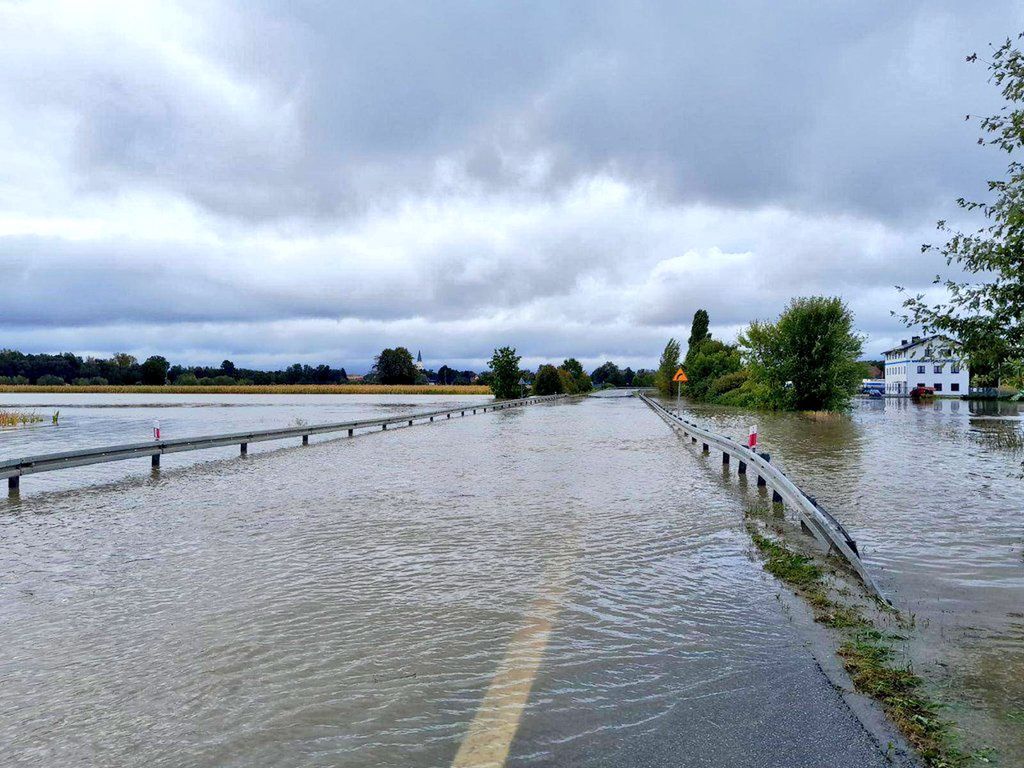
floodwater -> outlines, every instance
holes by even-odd
[[[1024,765],[1024,466],[1024,405],[1003,402],[943,400],[919,404],[904,399],[858,400],[850,417],[818,421],[802,414],[756,414],[698,404],[685,404],[683,409],[704,423],[715,424],[721,433],[744,439],[752,422],[758,423],[760,448],[771,453],[793,479],[842,521],[858,541],[863,558],[898,607],[916,618],[917,630],[910,651],[917,669],[943,685],[938,695],[952,703],[951,713],[978,743],[997,747],[1002,765]]]
[[[743,526],[744,494],[691,452],[636,398],[596,397],[278,449],[247,456],[189,453],[191,463],[150,472],[146,459],[110,465],[105,481],[89,468],[23,478],[21,499],[0,499],[0,732],[5,765],[190,766],[700,765],[881,767],[882,754],[816,666],[799,623],[776,598],[778,587],[752,556]],[[1,437],[2,456],[64,445],[135,440],[148,430],[155,411],[173,436],[308,419],[312,422],[379,412],[396,404],[376,397],[272,403],[266,399],[229,397],[226,405],[112,408],[121,398],[61,406],[61,423]]]

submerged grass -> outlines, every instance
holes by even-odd
[[[941,705],[929,698],[923,690],[923,680],[913,672],[910,664],[899,661],[893,644],[901,639],[898,635],[880,631],[859,607],[840,603],[832,598],[823,570],[812,558],[795,552],[779,541],[762,534],[752,521],[746,525],[754,544],[763,556],[765,569],[790,586],[810,603],[816,621],[840,631],[843,637],[838,653],[856,689],[878,701],[893,724],[901,731],[929,768],[960,768],[972,764],[974,756],[965,754],[955,746],[950,724],[939,715]]]
[[[0,410],[0,427],[13,427],[42,422],[44,418],[33,412],[28,412],[8,410]]]
[[[152,394],[345,394],[366,395],[387,394],[410,395],[483,395],[491,393],[489,387],[478,385],[394,385],[372,384],[338,384],[334,385],[273,385],[181,386],[169,385],[161,386],[139,385],[67,385],[49,386],[27,385],[0,385],[0,392],[43,393]]]

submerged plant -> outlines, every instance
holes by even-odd
[[[40,422],[44,419],[34,412],[26,412],[7,410],[0,410],[0,427],[15,427]]]

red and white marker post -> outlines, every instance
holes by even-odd
[[[757,439],[758,435],[757,430],[757,425],[751,425],[749,430],[748,441],[748,447],[752,450],[757,447]]]
[[[153,436],[154,440],[160,440],[160,424],[158,420],[155,420],[153,424]]]

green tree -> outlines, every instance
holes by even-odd
[[[819,410],[837,411],[847,408],[860,383],[862,367],[858,360],[862,350],[862,338],[853,331],[853,315],[839,298],[811,297],[792,300],[775,323],[754,321],[739,338],[740,347],[748,364],[751,382],[763,388],[765,405],[776,409]]]
[[[495,349],[489,364],[490,372],[490,388],[495,397],[499,399],[511,399],[520,397],[522,394],[519,365],[521,357],[516,354],[516,348],[506,347]]]
[[[562,380],[557,369],[553,365],[547,364],[539,366],[533,385],[533,394],[537,396],[560,394],[564,392]]]
[[[115,353],[111,358],[112,362],[119,368],[124,369],[130,368],[133,366],[137,365],[137,359],[133,356],[127,353]]]
[[[686,358],[688,360],[701,344],[711,338],[709,330],[709,316],[706,310],[702,309],[698,309],[695,313],[692,323],[690,335],[688,341],[688,349]]]
[[[591,391],[593,387],[592,381],[583,368],[581,363],[576,358],[571,358],[564,360],[561,368],[570,375],[572,383],[571,389],[566,389],[567,392],[583,394]]]
[[[648,369],[639,369],[636,372],[632,381],[633,386],[644,388],[649,388],[654,386],[655,378],[655,372]]]
[[[671,337],[663,351],[654,380],[655,387],[664,395],[673,395],[673,378],[680,365],[680,354],[681,350],[679,342]]]
[[[625,380],[623,373],[615,363],[607,361],[592,372],[591,377],[594,384],[598,386],[608,385],[615,386],[624,386]]]
[[[141,367],[142,371],[142,383],[149,385],[165,385],[167,378],[167,374],[171,364],[162,356],[151,356],[145,360]]]
[[[948,334],[957,339],[977,372],[999,371],[1006,361],[1024,361],[1024,166],[1014,155],[1024,147],[1024,53],[1008,39],[994,51],[989,66],[990,80],[1000,87],[1006,103],[996,115],[983,118],[979,124],[985,136],[978,139],[978,144],[994,146],[1011,156],[1005,178],[987,182],[992,199],[984,202],[958,199],[956,204],[965,211],[979,213],[990,223],[977,231],[964,233],[940,220],[937,228],[949,238],[943,246],[923,245],[922,252],[938,252],[949,266],[956,264],[958,269],[974,277],[965,280],[937,277],[933,281],[946,287],[947,299],[934,305],[921,294],[905,298],[901,319],[909,325],[920,325],[928,333]],[[974,63],[978,57],[973,53],[967,60]]]
[[[375,360],[375,369],[380,383],[387,384],[414,384],[417,374],[417,370],[410,351],[404,347],[398,347],[393,349],[384,349]]]
[[[706,400],[722,392],[712,392],[712,385],[721,377],[738,372],[742,367],[740,354],[737,347],[717,340],[706,339],[687,354],[687,360],[684,364],[688,379],[685,390],[688,395],[697,399]]]

